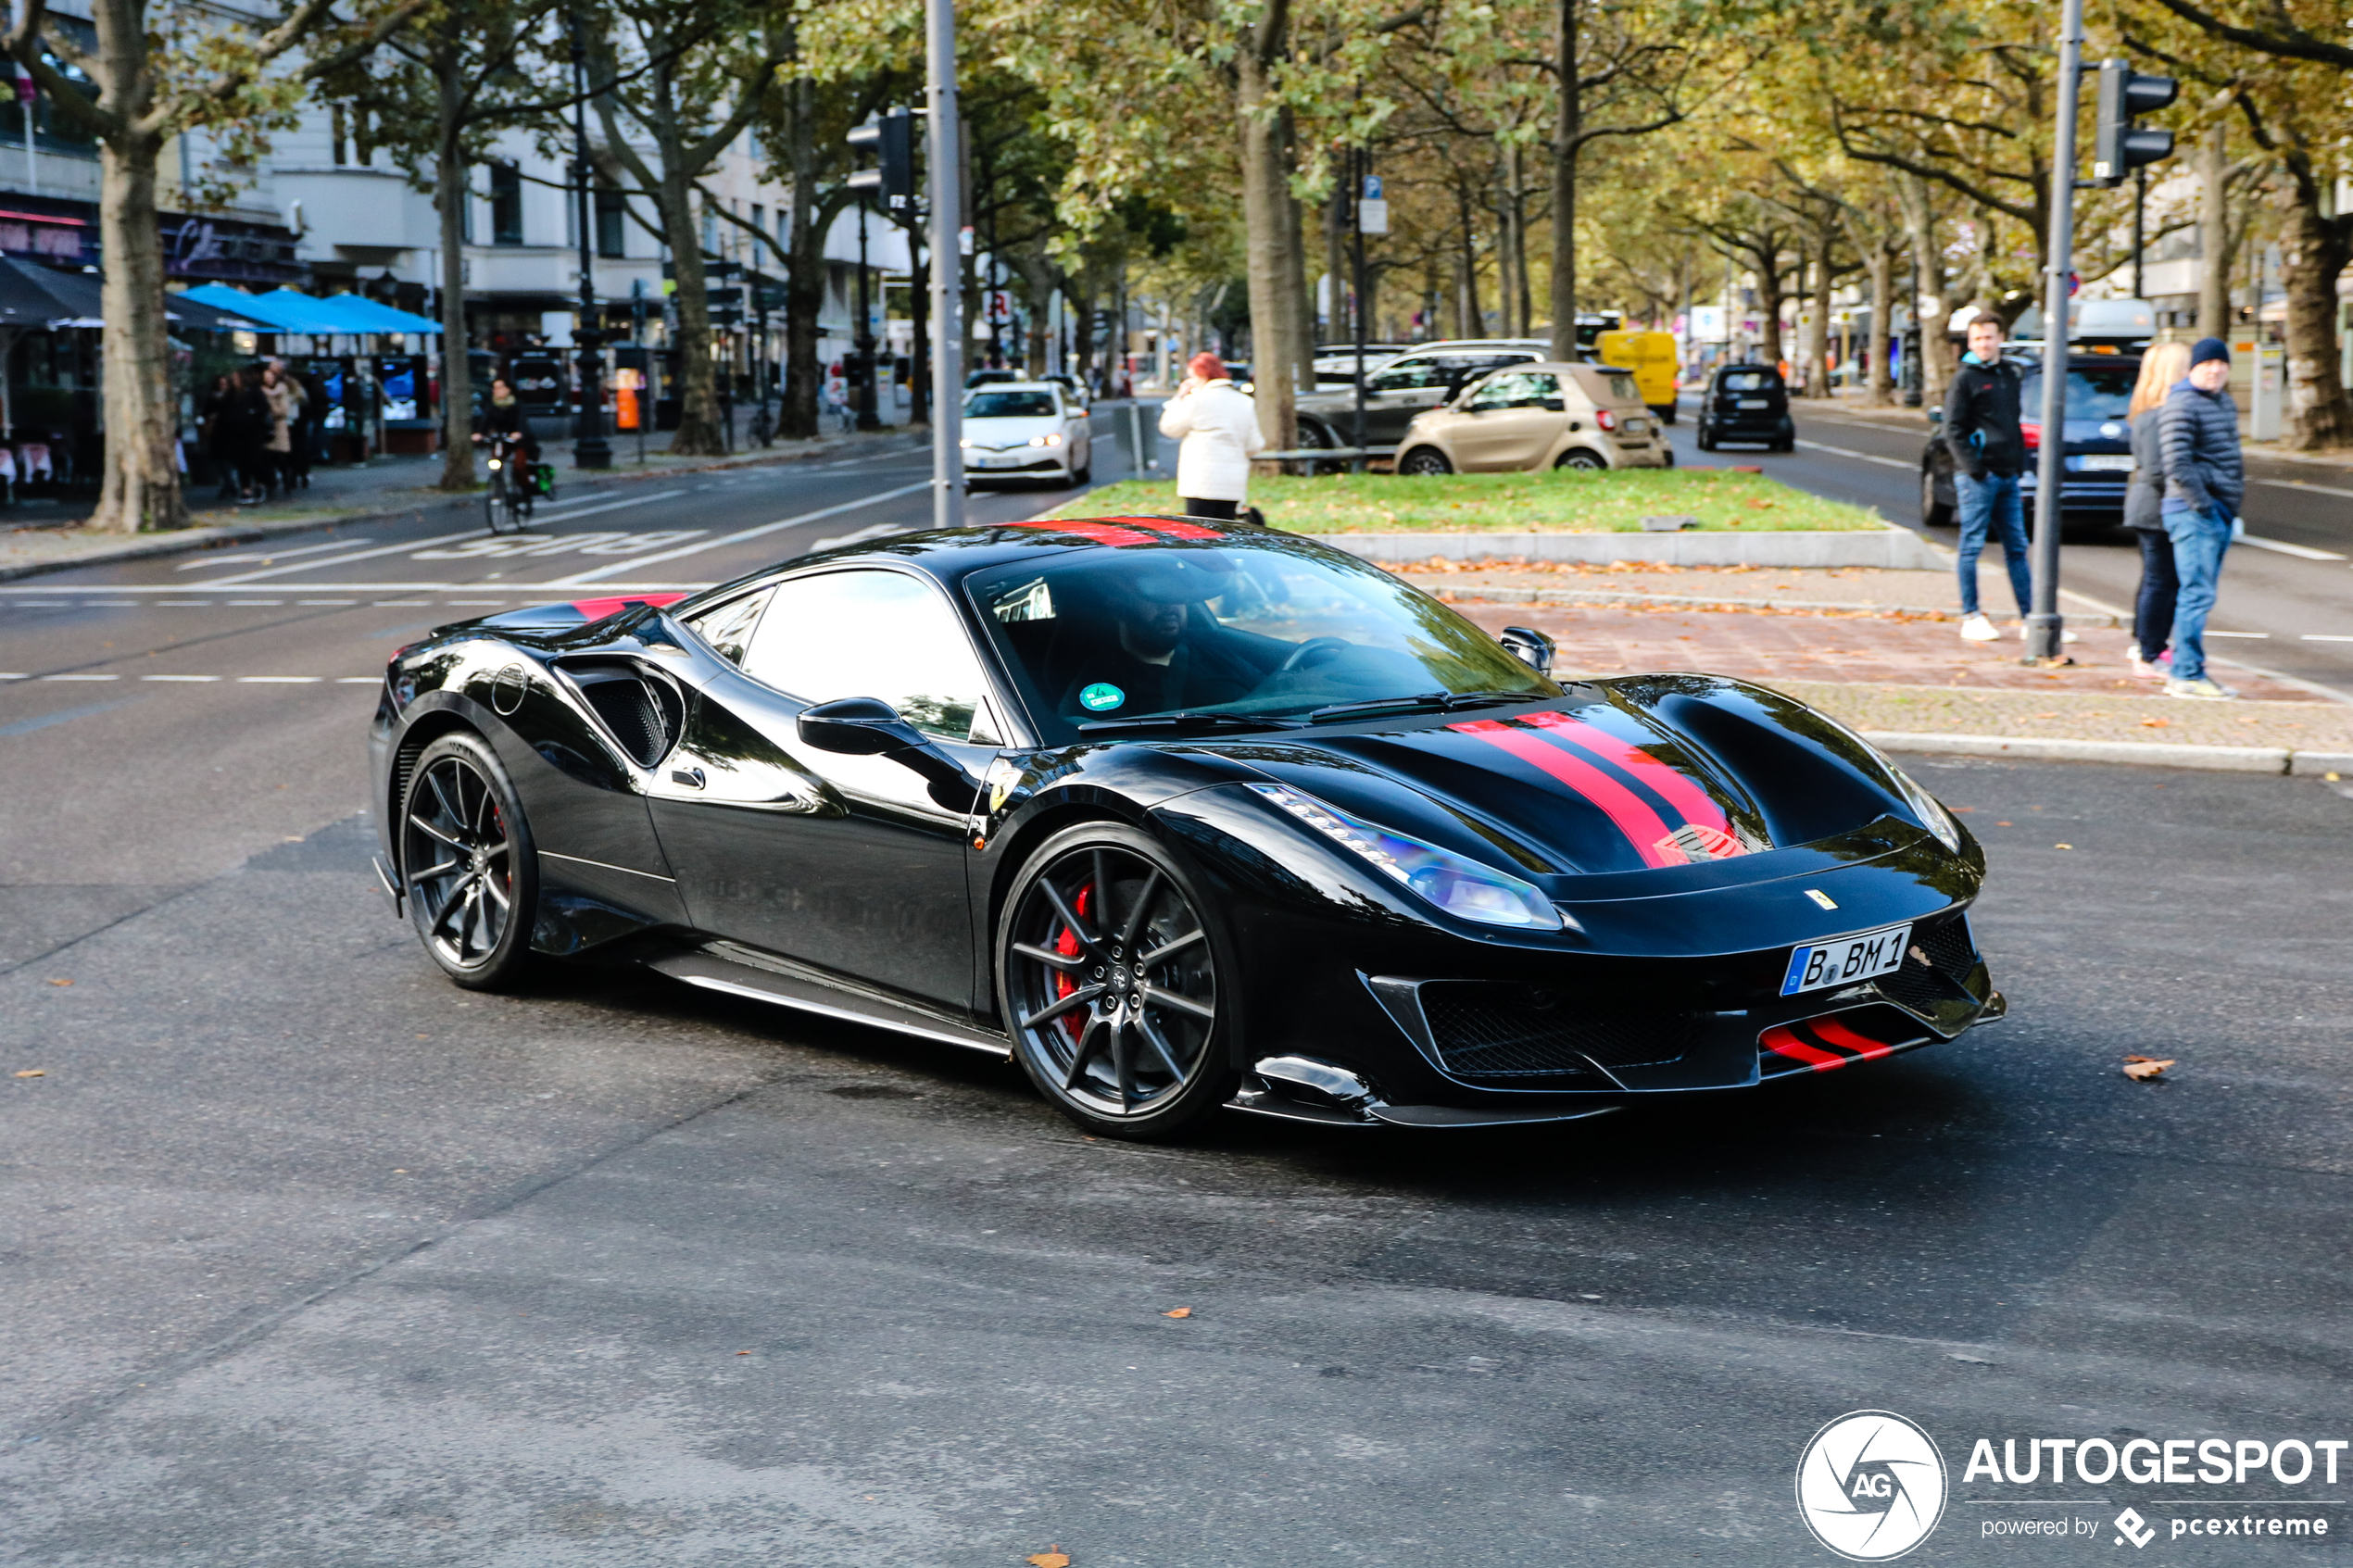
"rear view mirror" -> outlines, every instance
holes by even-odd
[[[1555,645],[1553,639],[1540,631],[1523,627],[1506,627],[1499,638],[1500,645],[1512,656],[1540,673],[1549,674],[1554,658]]]

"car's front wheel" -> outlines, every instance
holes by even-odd
[[[1452,465],[1443,453],[1433,447],[1424,445],[1412,448],[1398,458],[1397,470],[1400,474],[1414,476],[1439,476],[1453,472]]]
[[[429,956],[460,986],[492,991],[512,985],[528,964],[536,896],[536,855],[522,810],[503,768],[487,744],[471,733],[455,732],[432,742],[418,759],[401,807],[398,847],[409,912]]]
[[[1105,1135],[1139,1140],[1174,1137],[1217,1110],[1238,1085],[1233,951],[1189,873],[1147,834],[1120,824],[1087,823],[1057,834],[1034,853],[1019,875],[1000,922],[997,943],[999,997],[1016,1059],[1042,1094],[1080,1125]]]

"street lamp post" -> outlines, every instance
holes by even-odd
[[[862,195],[858,206],[859,220],[858,237],[859,250],[857,300],[858,318],[853,345],[857,367],[857,382],[853,394],[857,404],[855,428],[864,432],[880,428],[875,395],[875,343],[872,335],[868,259],[867,207]]]
[[[2070,356],[2071,254],[2083,0],[2065,0],[2060,27],[2057,99],[2045,301],[2040,444],[2032,548],[2032,608],[2026,620],[2027,663],[2062,663],[2063,620],[2057,607],[2065,448],[2065,404]]]
[[[576,14],[570,19],[571,49],[575,92],[575,166],[578,180],[579,326],[575,332],[580,403],[575,426],[574,458],[577,469],[602,470],[611,467],[611,451],[603,433],[601,342],[593,270],[592,226],[594,220],[591,168],[585,123],[586,82],[585,56]]]
[[[930,271],[933,368],[934,525],[940,528],[963,527],[964,515],[961,436],[963,331],[958,270],[962,213],[960,135],[956,78],[953,0],[926,0],[927,127],[932,266]]]

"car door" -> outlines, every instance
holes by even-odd
[[[1458,467],[1466,471],[1526,469],[1540,461],[1556,441],[1566,420],[1561,384],[1556,373],[1545,371],[1499,370],[1472,389],[1463,405],[1464,417],[1450,432]]]
[[[1414,418],[1443,402],[1456,380],[1456,371],[1440,356],[1406,356],[1366,377],[1365,415],[1366,440],[1373,445],[1396,445]],[[1333,416],[1343,442],[1353,435],[1353,408],[1342,408]]]
[[[889,759],[824,753],[801,744],[795,722],[805,707],[847,696],[878,696],[978,776],[993,755],[997,739],[989,684],[960,618],[942,592],[925,578],[885,569],[849,568],[794,576],[697,617],[687,624],[725,661],[699,690],[652,797],[653,819],[695,924],[704,930],[934,1002],[970,1008],[975,967],[965,874],[966,810],[937,804],[918,774]]]

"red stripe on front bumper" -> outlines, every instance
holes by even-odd
[[[1775,1026],[1765,1031],[1761,1038],[1767,1048],[1780,1055],[1806,1063],[1813,1070],[1819,1071],[1843,1065],[1852,1059],[1816,1047],[1802,1041],[1786,1026]]]
[[[1846,1028],[1832,1017],[1807,1021],[1803,1027],[1825,1044],[1855,1053],[1852,1058],[1843,1060],[1866,1060],[1889,1054],[1895,1048],[1893,1045],[1870,1039]]]

